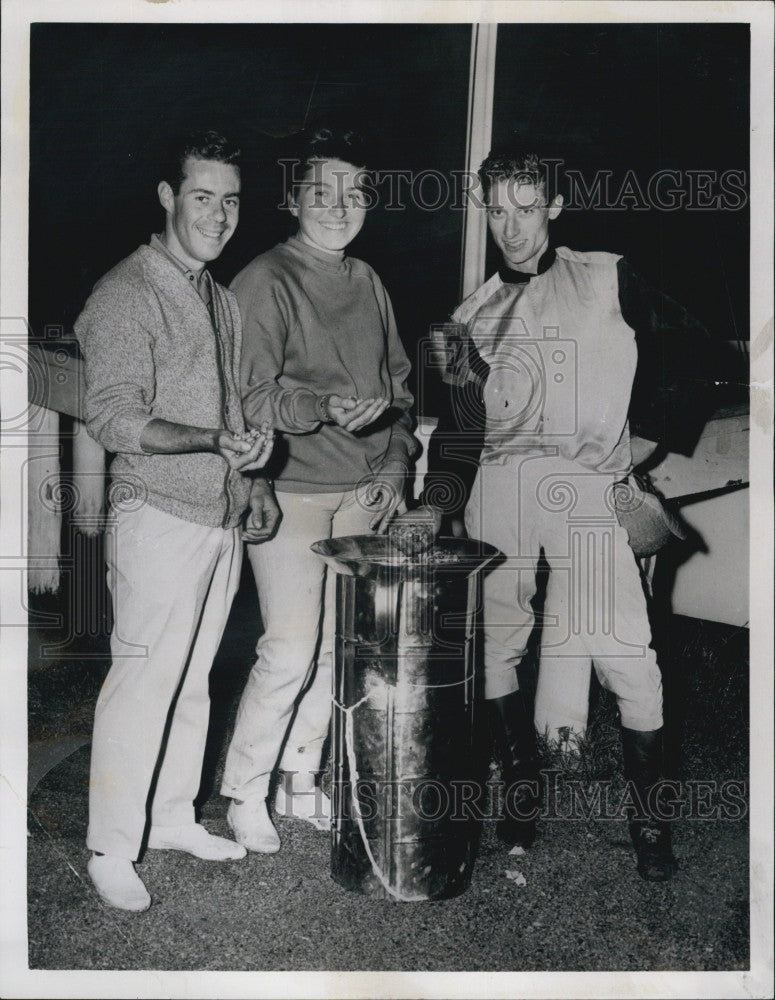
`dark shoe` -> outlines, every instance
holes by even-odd
[[[530,847],[536,838],[536,821],[541,805],[541,788],[539,762],[533,719],[526,709],[521,691],[489,701],[493,730],[501,763],[504,786],[504,810],[496,828],[497,838],[510,846]]]
[[[500,841],[510,846],[521,846],[528,849],[534,843],[536,836],[536,822],[541,803],[540,788],[540,778],[537,766],[533,769],[526,769],[520,774],[509,772],[504,774],[505,787],[504,800],[504,812],[496,827],[496,833]]]
[[[631,781],[638,800],[638,814],[629,819],[629,831],[636,853],[638,874],[645,880],[658,882],[670,880],[677,871],[678,865],[671,848],[671,831],[669,823],[663,819],[650,813],[649,794],[661,777],[663,750],[662,730],[642,732],[621,727],[625,779]]]
[[[670,826],[665,822],[651,821],[634,821],[629,824],[629,831],[636,852],[638,873],[644,880],[656,882],[669,881],[677,871],[678,865],[672,852]]]

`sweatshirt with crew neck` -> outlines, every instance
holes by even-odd
[[[279,448],[271,469],[278,491],[312,493],[338,492],[352,489],[365,477],[376,473],[385,462],[394,460],[407,464],[417,450],[409,410],[414,400],[406,385],[410,366],[398,335],[389,295],[371,267],[362,260],[315,249],[296,236],[254,259],[236,277],[230,286],[237,299],[243,322],[241,381],[244,416],[248,425],[257,426],[265,420],[284,434],[284,446]],[[316,399],[328,393],[363,398],[386,397],[391,403],[382,417],[356,434],[320,422]]]

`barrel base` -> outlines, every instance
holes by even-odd
[[[332,879],[343,887],[371,898],[407,902],[425,902],[445,900],[462,894],[469,887],[473,866],[472,837],[468,834],[454,838],[446,836],[436,842],[426,841],[392,845],[389,871],[381,871],[379,845],[369,842],[369,847],[374,859],[374,865],[369,858],[359,834],[355,832],[336,836],[332,851]]]

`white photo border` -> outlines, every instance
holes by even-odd
[[[3,339],[17,336],[27,313],[28,176],[30,25],[36,22],[196,23],[201,22],[587,22],[641,23],[746,22],[751,25],[751,402],[751,708],[751,969],[745,972],[489,973],[355,972],[267,973],[39,971],[27,968],[26,885],[26,630],[20,585],[25,581],[18,540],[26,531],[27,512],[17,490],[4,489],[0,527],[3,697],[0,701],[2,790],[0,820],[0,994],[6,997],[314,997],[654,997],[763,997],[771,994],[773,970],[773,559],[772,439],[773,435],[773,157],[773,5],[754,2],[713,3],[621,2],[474,2],[451,0],[381,2],[374,0],[146,0],[6,0],[2,5],[2,228],[0,294]],[[20,414],[26,409],[27,373],[12,366],[1,371],[3,413]],[[2,443],[2,484],[19,482],[27,449]]]

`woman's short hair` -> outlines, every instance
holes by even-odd
[[[370,137],[362,131],[349,127],[330,124],[316,124],[305,129],[290,137],[284,162],[293,168],[286,171],[286,193],[296,198],[298,186],[314,161],[336,159],[363,169],[370,169],[373,165],[373,146]]]

